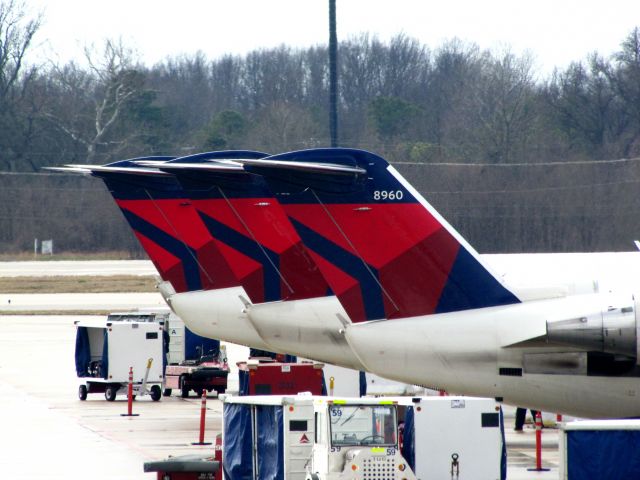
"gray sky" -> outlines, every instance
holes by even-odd
[[[168,57],[202,51],[211,59],[227,53],[242,54],[252,50],[285,44],[300,47],[328,43],[328,0],[26,0],[29,10],[45,12],[45,22],[38,38],[38,57],[64,61],[82,58],[82,47],[88,44],[98,44],[105,38],[122,38],[125,44],[136,49],[144,63],[151,65]],[[402,32],[434,48],[455,37],[477,43],[481,48],[503,49],[509,45],[515,54],[530,51],[536,59],[536,66],[541,75],[547,75],[556,66],[564,67],[572,60],[580,60],[594,50],[606,55],[613,53],[633,27],[640,25],[640,0],[541,0],[525,2],[516,0],[390,0],[337,0],[338,37],[341,41],[367,31],[383,40]]]

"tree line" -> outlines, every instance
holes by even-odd
[[[339,42],[339,145],[373,150],[395,164],[452,223],[482,251],[527,251],[620,249],[640,235],[634,214],[640,145],[640,29],[621,33],[620,49],[610,58],[594,53],[540,79],[531,56],[483,49],[454,39],[433,48],[401,33],[387,42],[366,34]],[[296,49],[286,46],[211,59],[199,52],[147,66],[121,41],[107,40],[98,48],[86,48],[83,61],[37,65],[28,61],[42,19],[26,17],[23,5],[16,0],[0,0],[0,172],[0,250],[16,251],[31,247],[34,237],[52,236],[63,249],[140,251],[99,181],[41,175],[41,167],[71,163],[100,163],[153,154],[184,155],[202,151],[239,148],[274,153],[329,145],[329,79],[327,46],[321,45]],[[77,207],[88,213],[70,212]]]

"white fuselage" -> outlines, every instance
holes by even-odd
[[[640,378],[629,376],[601,376],[561,373],[528,373],[524,366],[525,359],[547,357],[553,359],[560,353],[580,352],[580,349],[542,343],[535,345],[517,344],[546,335],[546,321],[576,318],[582,313],[591,314],[602,306],[604,294],[572,295],[571,287],[559,298],[527,301],[521,304],[412,318],[351,324],[345,312],[335,297],[245,305],[240,297],[247,298],[243,288],[173,294],[169,300],[170,305],[192,330],[201,335],[267,350],[290,353],[323,362],[367,371],[398,381],[442,388],[459,394],[499,397],[511,404],[588,417],[621,417],[640,416]],[[524,368],[522,376],[499,375],[499,368]]]
[[[347,315],[335,296],[284,302],[276,302],[254,305],[245,305],[240,298],[248,298],[242,286],[225,289],[172,294],[167,301],[176,314],[181,317],[190,330],[202,336],[219,339],[264,350],[296,355],[349,368],[362,370],[363,366],[352,351],[343,335],[339,333],[343,326],[338,316],[346,319]]]
[[[592,376],[574,371],[563,365],[563,355],[573,363],[573,355],[581,354],[578,349],[545,343],[546,323],[590,315],[602,308],[604,295],[577,295],[559,299],[536,301],[506,306],[387,321],[379,321],[350,326],[345,333],[346,338],[368,371],[401,381],[436,387],[460,394],[490,397],[502,397],[506,403],[583,417],[640,417],[640,377]],[[550,373],[527,373],[526,358],[558,360],[556,372],[551,361],[546,367]],[[522,376],[500,375],[500,369],[522,369]],[[538,340],[538,346],[528,342]],[[629,305],[634,301],[629,297]]]

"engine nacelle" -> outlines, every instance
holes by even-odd
[[[604,304],[599,312],[566,320],[547,322],[547,338],[549,342],[575,347],[589,351],[595,351],[635,358],[637,363],[639,358],[638,345],[638,326],[637,313],[639,309],[639,302],[632,297],[625,301],[621,296]]]

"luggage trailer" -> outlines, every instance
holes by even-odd
[[[97,319],[76,321],[76,338],[75,359],[77,376],[84,382],[78,387],[78,396],[80,400],[86,400],[89,393],[103,393],[107,401],[114,401],[119,393],[125,393],[129,382],[130,367],[133,369],[133,394],[139,396],[149,393],[153,401],[161,399],[163,379],[163,339],[164,321],[111,321],[107,319],[98,320]]]

